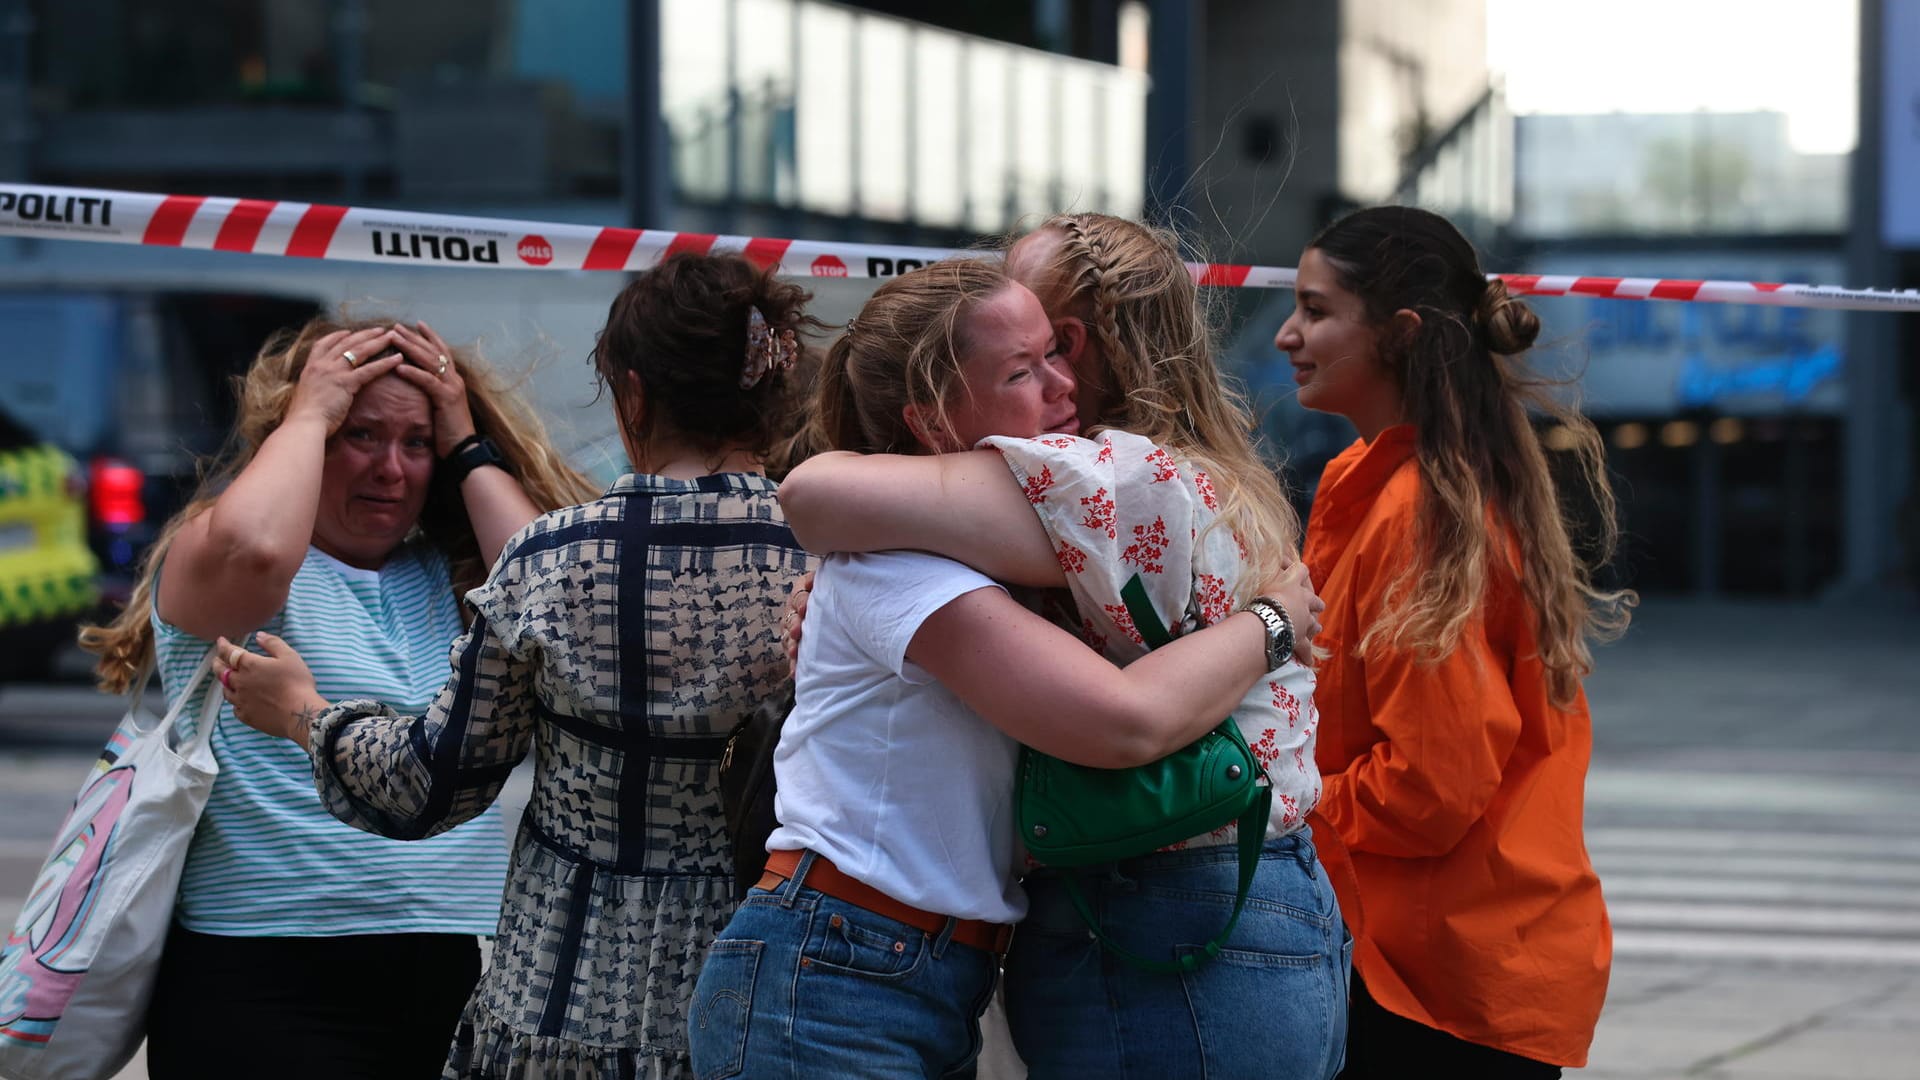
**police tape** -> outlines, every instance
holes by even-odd
[[[782,239],[478,217],[268,200],[143,193],[0,183],[0,236],[132,244],[408,266],[541,270],[640,271],[678,253],[735,253],[788,277],[886,278],[956,255],[981,254],[957,249]],[[1855,289],[1805,284],[1564,275],[1496,274],[1514,294],[1741,304],[1870,311],[1920,311],[1920,290]],[[1196,262],[1188,266],[1201,286],[1284,289],[1294,287],[1294,268]]]
[[[947,249],[787,240],[464,216],[292,202],[0,184],[0,235],[186,248],[395,265],[497,269],[635,271],[648,268],[674,254],[733,252],[787,275],[848,278],[887,277],[955,254]]]

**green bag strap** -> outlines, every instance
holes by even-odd
[[[1143,958],[1117,945],[1104,932],[1080,888],[1074,871],[1065,871],[1060,878],[1068,898],[1101,945],[1135,967],[1158,973],[1193,972],[1216,956],[1237,925],[1258,866],[1271,807],[1271,788],[1263,786],[1237,821],[1239,876],[1234,908],[1226,926],[1197,952],[1183,954],[1171,962]],[[1131,619],[1149,649],[1156,649],[1174,640],[1146,594],[1140,575],[1134,574],[1121,591],[1121,597]]]
[[[1069,900],[1102,946],[1133,966],[1151,972],[1172,974],[1193,972],[1217,956],[1237,925],[1258,866],[1273,795],[1269,787],[1261,787],[1256,797],[1237,822],[1238,838],[1239,876],[1234,908],[1226,925],[1198,951],[1181,954],[1173,961],[1152,960],[1138,955],[1118,945],[1105,934],[1079,886],[1075,872],[1063,870],[1060,880]]]
[[[1172,642],[1173,638],[1160,618],[1146,593],[1140,575],[1136,572],[1121,590],[1122,601],[1137,630],[1150,650],[1159,648]]]

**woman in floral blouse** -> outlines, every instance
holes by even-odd
[[[1136,582],[1175,635],[1230,619],[1282,568],[1299,563],[1299,528],[1279,484],[1254,447],[1251,413],[1221,379],[1195,285],[1170,235],[1098,213],[1056,217],[1011,247],[1007,270],[1040,298],[1060,349],[1078,377],[1078,430],[1090,437],[988,438],[982,450],[924,457],[830,455],[802,464],[780,492],[797,536],[816,553],[911,548],[939,552],[1007,583],[1068,588],[1077,613],[1071,624],[1087,644],[1121,665],[1138,662],[1148,650],[1121,591]],[[1262,855],[1245,913],[1216,961],[1178,975],[1141,970],[1102,948],[1078,913],[1058,872],[1036,872],[1025,881],[1031,908],[1007,956],[1007,1007],[1016,1047],[1036,1076],[1332,1076],[1339,1068],[1345,1035],[1349,939],[1305,822],[1319,797],[1313,672],[1291,662],[1264,677],[1229,709],[1271,780],[1273,798]],[[1108,935],[1129,952],[1167,960],[1198,949],[1228,920],[1238,887],[1237,829],[1229,827],[1152,855],[1073,872]],[[1078,733],[1090,745],[1110,737],[1097,723]],[[1301,657],[1313,627],[1294,617]]]
[[[453,648],[453,676],[423,716],[398,716],[375,701],[320,701],[298,656],[282,647],[234,672],[229,696],[243,721],[308,748],[321,796],[337,818],[372,832],[406,839],[436,834],[482,812],[529,749],[537,764],[531,800],[519,830],[492,962],[462,1017],[444,1074],[450,1078],[687,1076],[686,1001],[709,942],[734,909],[732,865],[715,770],[728,729],[786,679],[777,633],[782,600],[811,563],[790,535],[763,463],[796,414],[790,385],[807,294],[732,256],[678,256],[639,277],[616,298],[593,355],[599,377],[610,389],[632,471],[595,501],[543,515],[509,541],[486,584],[466,595],[478,618]]]

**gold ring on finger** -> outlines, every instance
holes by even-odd
[[[237,668],[241,658],[245,655],[245,650],[235,645],[229,654],[228,665],[231,668]]]
[[[436,374],[443,376],[447,370],[450,362],[449,357],[441,353],[438,357],[438,365]]]
[[[359,360],[355,353],[351,350],[345,350],[342,357],[349,363],[350,367],[357,367]]]

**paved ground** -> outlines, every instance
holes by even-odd
[[[1595,714],[1596,760],[1588,788],[1588,838],[1616,927],[1616,968],[1589,1067],[1579,1077],[1816,1080],[1835,1077],[1920,1079],[1920,612],[1899,600],[1864,607],[1651,604],[1626,640],[1606,650],[1588,687]]]
[[[1627,640],[1604,650],[1588,687],[1595,713],[1596,759],[1589,786],[1588,842],[1603,878],[1617,934],[1614,977],[1589,1067],[1569,1075],[1598,1080],[1825,1080],[1836,1077],[1920,1080],[1920,610],[1891,601],[1865,607],[1668,603],[1650,603]],[[0,819],[19,840],[0,845],[0,920],[8,923],[88,758],[84,748],[111,728],[115,712],[76,688],[0,688]],[[145,1077],[137,1061],[121,1080]]]

